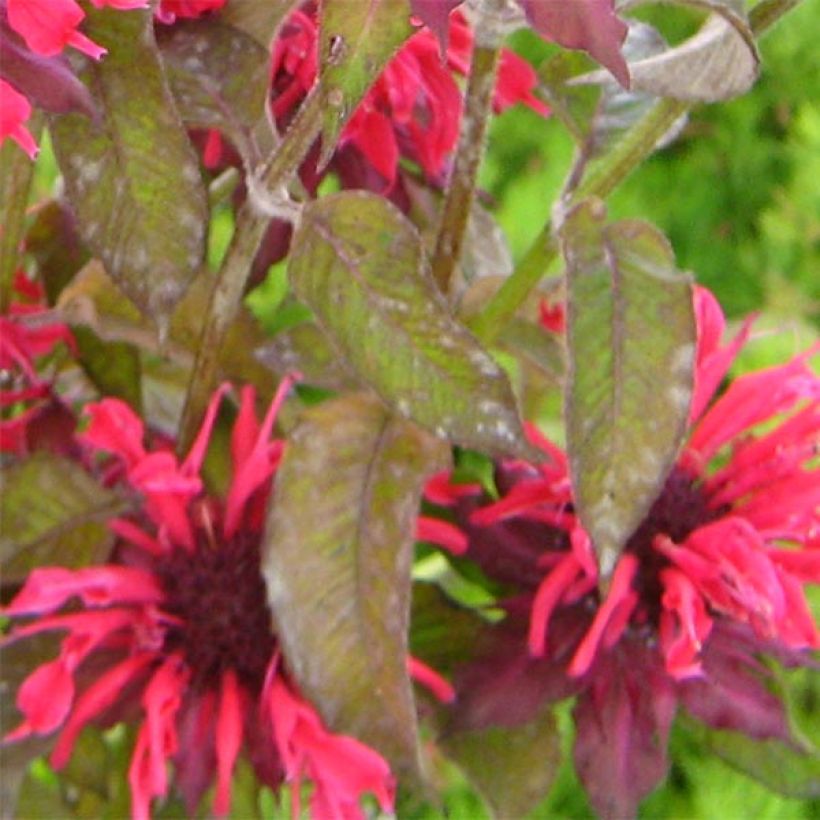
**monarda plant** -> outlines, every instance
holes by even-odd
[[[820,641],[809,588],[820,581],[820,384],[811,347],[767,369],[736,375],[732,368],[755,329],[755,316],[730,330],[717,298],[678,268],[668,239],[647,221],[609,219],[606,199],[645,159],[679,139],[691,108],[748,92],[760,72],[757,40],[800,0],[672,0],[698,15],[695,33],[672,45],[625,0],[0,0],[0,214],[0,432],[4,713],[4,814],[11,816],[309,816],[322,820],[444,811],[438,791],[455,765],[495,817],[539,816],[566,753],[595,815],[628,819],[670,773],[673,732],[789,797],[820,796],[820,756],[801,720],[791,682],[816,674]],[[530,216],[541,232],[514,266],[478,177],[493,115],[526,105],[542,129],[567,129],[577,148],[558,197]],[[552,44],[544,64],[534,67],[505,43],[523,27]],[[45,180],[55,182],[53,198],[37,198]]]

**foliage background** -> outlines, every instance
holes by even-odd
[[[695,110],[679,140],[650,159],[609,200],[611,218],[638,217],[655,223],[673,242],[679,265],[716,293],[730,319],[759,312],[755,336],[737,363],[736,372],[786,359],[820,336],[820,51],[817,46],[820,17],[819,0],[807,0],[761,41],[762,76],[750,94],[730,102]],[[480,182],[518,260],[538,231],[547,205],[556,196],[572,157],[572,142],[557,120],[545,121],[520,106],[495,119]],[[725,765],[678,728],[673,733],[669,750],[673,763],[666,784],[643,803],[640,817],[820,819],[820,800],[801,801],[782,798]],[[594,817],[572,768],[569,708],[562,710],[565,757],[550,797],[535,810],[533,817],[566,818]],[[472,820],[488,816],[481,802],[454,767],[443,762],[444,802],[440,807],[400,805],[398,816],[414,820],[431,820],[444,814],[453,820]],[[111,736],[103,749],[88,738],[89,754],[103,766],[76,773],[81,790],[105,772],[110,786],[119,764],[125,766],[121,737]],[[32,767],[28,806],[44,817],[65,803],[47,797],[60,787],[43,759]],[[283,296],[281,271],[274,271],[248,303],[270,331],[287,318],[276,312],[277,295]],[[802,727],[820,744],[820,686],[816,677],[805,676],[798,711],[810,720]],[[645,15],[673,41],[692,30],[693,17],[669,9]],[[57,171],[45,140],[33,192],[35,200],[51,194]],[[528,31],[513,37],[513,46],[538,66],[553,50]],[[285,818],[291,811],[264,798],[261,805],[243,806],[241,776],[236,784],[234,817],[246,811]],[[231,231],[228,212],[212,232],[210,262],[216,267]],[[87,802],[78,816],[114,816],[125,808],[125,793],[118,805]],[[170,804],[159,816],[174,816],[181,806]],[[815,608],[820,616],[820,597],[815,596]],[[71,769],[61,780],[73,780]]]

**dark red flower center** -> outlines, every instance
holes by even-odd
[[[626,544],[625,551],[635,554],[639,559],[638,574],[633,584],[650,618],[654,620],[659,612],[662,590],[658,572],[670,562],[653,547],[654,538],[660,534],[667,536],[677,543],[683,542],[694,530],[726,514],[726,508],[710,508],[699,481],[688,472],[675,466],[669,476],[663,490],[650,509],[645,519]]]
[[[176,549],[155,568],[168,597],[162,609],[181,619],[182,625],[171,627],[166,636],[166,650],[182,652],[192,671],[192,686],[199,690],[217,687],[225,670],[233,669],[242,683],[253,693],[259,692],[276,644],[272,629],[264,582],[260,572],[260,539],[258,533],[241,532],[229,541],[213,541],[205,531],[198,531],[195,551]]]

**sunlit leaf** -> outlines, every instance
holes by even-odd
[[[443,737],[442,744],[448,756],[456,761],[485,800],[496,818],[524,817],[546,796],[558,770],[561,753],[559,732],[551,709],[547,708],[530,721],[515,727],[492,727],[457,733]]]
[[[327,0],[321,4],[319,45],[320,73],[325,110],[322,134],[322,165],[327,161],[335,148],[339,134],[361,100],[388,61],[413,31],[410,22],[410,8],[408,0],[364,0],[352,3],[348,0]]]
[[[334,731],[353,734],[383,753],[399,773],[417,771],[418,742],[413,697],[406,668],[411,565],[416,515],[425,476],[446,464],[446,451],[441,442],[408,422],[390,416],[378,400],[365,394],[350,394],[308,410],[289,439],[277,476],[264,539],[263,569],[274,618],[287,661],[301,687]]]
[[[560,236],[567,267],[569,372],[566,401],[567,439],[575,498],[581,521],[592,537],[604,577],[610,573],[624,545],[660,491],[685,435],[692,389],[696,334],[689,278],[676,272],[673,253],[665,237],[649,224],[628,220],[606,225],[604,205],[597,200],[583,203],[570,212]]]
[[[7,583],[24,577],[34,567],[49,564],[71,567],[85,566],[102,558],[111,545],[111,537],[104,522],[127,509],[124,500],[113,492],[104,488],[73,461],[45,453],[39,453],[1,471],[0,518],[3,523],[0,535],[0,555],[4,568],[4,579]]]
[[[381,197],[365,192],[346,192],[322,198],[306,207],[300,227],[293,240],[289,274],[296,295],[310,307],[325,333],[357,375],[401,414],[460,445],[499,454],[530,454],[508,381],[502,370],[464,327],[452,317],[429,274],[415,227],[393,206]]]
[[[135,10],[125,14],[114,9],[90,10],[84,32],[110,51],[100,63],[89,61],[82,75],[102,112],[99,126],[79,114],[69,114],[56,119],[51,127],[55,151],[64,178],[68,197],[78,217],[82,237],[133,302],[163,329],[174,306],[182,297],[205,255],[207,202],[196,156],[189,142],[166,81],[154,38],[151,10]]]

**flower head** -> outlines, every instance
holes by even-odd
[[[748,322],[731,342],[721,343],[725,324],[720,308],[709,292],[699,288],[694,295],[698,327],[697,372],[688,443],[645,519],[627,542],[605,593],[600,592],[597,564],[590,540],[575,515],[566,455],[531,428],[531,439],[550,456],[543,466],[510,461],[497,468],[498,500],[483,499],[479,487],[451,486],[440,476],[429,500],[454,506],[467,542],[466,552],[492,577],[519,589],[503,634],[526,636],[528,661],[505,647],[507,662],[540,702],[576,694],[576,764],[595,808],[607,816],[632,814],[637,803],[666,773],[665,740],[678,703],[713,728],[730,728],[753,737],[792,741],[783,706],[766,685],[766,672],[755,656],[766,653],[788,663],[808,662],[807,650],[820,648],[820,635],[805,598],[804,585],[820,582],[820,482],[816,465],[820,440],[820,381],[802,354],[786,364],[737,378],[717,399],[714,394],[749,332]],[[459,689],[463,710],[485,709],[498,693],[487,672],[503,665],[498,656],[468,669]]]
[[[443,63],[437,38],[429,29],[423,28],[411,37],[388,64],[348,123],[340,139],[340,147],[353,146],[378,173],[389,189],[395,181],[400,155],[418,163],[430,178],[439,178],[457,142],[462,105],[462,92],[454,77],[468,73],[472,46],[472,32],[462,16],[457,13],[450,17],[449,46]],[[273,49],[272,68],[272,110],[277,119],[287,119],[315,81],[317,73],[317,25],[314,17],[304,11],[296,11],[285,25]],[[494,102],[496,111],[502,111],[520,101],[542,115],[549,113],[547,107],[532,94],[537,81],[533,68],[512,52],[505,50],[502,55]]]
[[[119,541],[110,563],[75,570],[53,567],[35,569],[3,614],[33,618],[10,633],[7,642],[50,631],[66,632],[58,658],[39,666],[22,684],[16,700],[24,720],[5,740],[59,731],[51,760],[56,769],[68,762],[78,734],[90,721],[109,719],[114,708],[136,703],[143,711],[129,772],[134,817],[149,817],[152,799],[167,796],[172,780],[192,811],[211,782],[216,782],[215,811],[222,816],[229,811],[232,771],[243,746],[261,781],[276,788],[283,781],[313,781],[312,805],[318,817],[358,817],[360,795],[373,791],[384,812],[392,809],[394,784],[387,765],[379,754],[352,738],[331,734],[283,670],[270,620],[259,560],[263,508],[282,450],[282,442],[270,438],[276,414],[291,384],[285,379],[261,424],[254,413],[254,389],[244,388],[231,443],[233,477],[224,500],[204,492],[201,469],[219,405],[228,388],[224,385],[213,397],[200,433],[182,462],[170,451],[145,445],[144,423],[122,401],[107,399],[89,407],[90,423],[82,439],[90,452],[107,454],[103,464],[108,483],[122,484],[140,499],[139,512],[109,522]],[[93,655],[106,669],[90,681],[84,665]],[[174,778],[169,777],[167,761],[174,761]],[[61,611],[74,599],[80,605]]]

